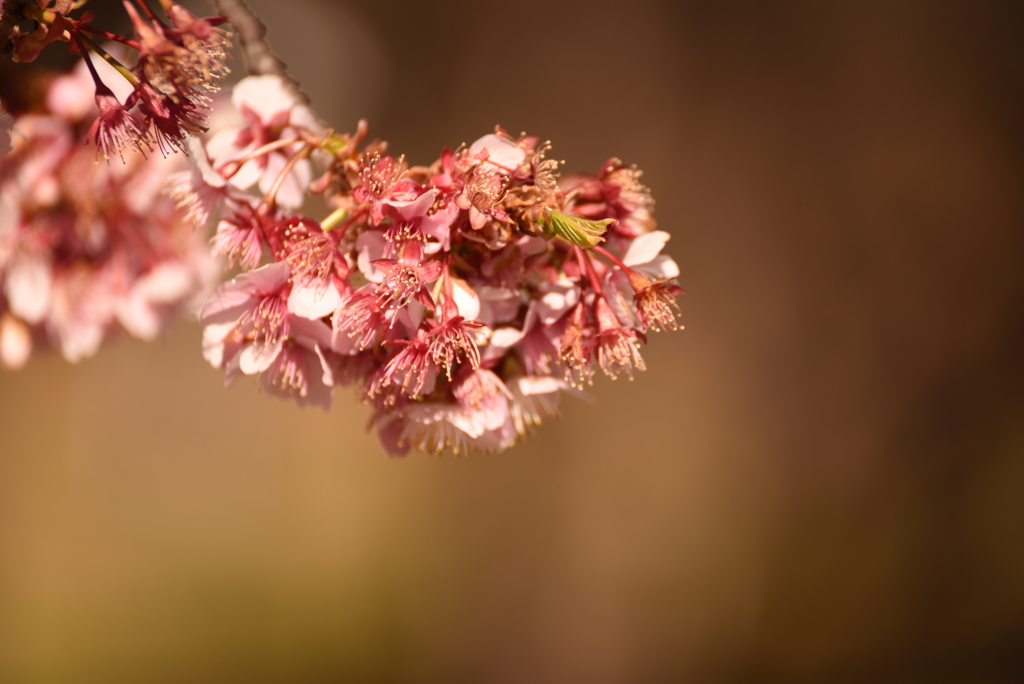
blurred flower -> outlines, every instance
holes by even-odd
[[[54,79],[50,89],[59,110],[21,116],[13,120],[12,148],[0,158],[0,361],[7,369],[23,366],[36,346],[54,346],[71,362],[90,356],[119,328],[140,339],[152,340],[164,330],[174,313],[204,295],[215,273],[201,234],[183,222],[172,201],[160,193],[166,174],[183,168],[184,160],[128,156],[123,164],[96,163],[94,151],[79,144],[95,114],[93,90],[82,63],[74,73]],[[114,126],[123,109],[116,114],[102,113],[100,120]]]

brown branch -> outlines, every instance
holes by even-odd
[[[289,91],[303,104],[309,104],[309,97],[302,91],[298,82],[288,75],[285,63],[272,52],[266,39],[266,27],[243,0],[212,0],[219,14],[227,19],[234,28],[242,47],[249,73],[253,75],[273,74],[281,77]]]

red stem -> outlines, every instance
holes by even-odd
[[[72,38],[74,39],[79,50],[86,64],[91,76],[94,81],[94,87],[98,88],[100,84],[104,85],[91,61],[91,57],[88,50],[77,31],[71,31]]]
[[[151,21],[160,21],[148,4],[145,0],[135,0],[135,4],[139,6]],[[164,22],[160,22],[161,24]]]
[[[334,229],[339,235],[344,235],[345,231],[358,219],[364,216],[368,213],[368,209],[362,208],[356,212],[338,227]]]
[[[586,271],[591,287],[595,293],[604,296],[603,288],[601,286],[589,257],[585,251],[578,246],[574,245],[573,247],[580,265],[582,269]]]
[[[276,195],[284,180],[292,171],[298,162],[311,155],[312,149],[307,143],[303,148],[288,161],[261,202],[261,207],[266,207],[267,212],[272,211],[276,206]]]
[[[615,265],[627,273],[627,274],[634,271],[618,258],[599,245],[592,248],[592,249],[610,261]]]
[[[138,41],[133,40],[105,31],[94,28],[77,22],[73,22],[73,26],[78,30],[121,43],[133,49],[138,51],[141,47]]]

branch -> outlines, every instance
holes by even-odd
[[[302,91],[298,82],[288,75],[285,63],[272,52],[265,38],[266,28],[243,0],[212,0],[219,14],[227,19],[234,28],[241,44],[249,72],[253,75],[272,74],[281,77],[289,91],[303,104],[309,104],[309,97]]]

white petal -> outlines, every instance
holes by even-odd
[[[14,261],[8,269],[5,285],[5,291],[10,309],[16,315],[29,324],[39,323],[48,312],[51,295],[52,273],[49,262],[37,257],[22,257]]]
[[[516,316],[522,301],[520,293],[503,288],[484,286],[477,286],[476,290],[480,298],[481,304],[481,310],[477,319],[493,327],[497,323],[510,320]]]
[[[142,340],[149,341],[155,338],[160,331],[161,323],[161,318],[149,303],[135,291],[128,296],[120,299],[115,303],[115,315],[123,327],[133,336]]]
[[[253,375],[265,371],[273,362],[280,353],[283,347],[283,341],[279,341],[273,345],[248,343],[239,356],[239,368],[245,375]]]
[[[95,355],[103,341],[105,326],[99,322],[91,321],[77,321],[66,326],[61,334],[61,347],[63,356],[71,363],[76,363],[80,360]]]
[[[281,78],[274,75],[263,75],[261,76],[250,76],[241,80],[233,89],[231,99],[236,108],[240,110],[247,108],[257,114],[264,123],[268,123],[275,113],[289,109],[296,105],[294,97],[285,87]]]
[[[503,327],[494,330],[490,338],[490,345],[498,349],[507,350],[522,340],[525,335],[525,331],[517,329],[513,327]]]
[[[550,325],[556,321],[569,309],[579,301],[580,289],[571,281],[564,278],[555,283],[546,285],[541,289],[546,291],[541,297],[537,309],[537,313],[545,325]]]
[[[481,303],[479,298],[469,285],[464,280],[457,278],[453,278],[453,298],[458,309],[458,314],[467,320],[477,320],[481,309]]]
[[[636,270],[655,280],[669,279],[678,277],[680,273],[678,266],[670,256],[666,255],[656,257],[651,261],[636,267]]]
[[[568,383],[551,376],[522,376],[515,379],[518,391],[524,395],[548,394],[560,391],[564,388],[568,387]]]
[[[655,231],[642,235],[635,239],[630,245],[621,260],[628,266],[633,266],[650,262],[659,254],[670,237],[669,233],[662,231]]]
[[[16,370],[22,368],[28,360],[32,351],[32,339],[30,330],[24,323],[9,315],[4,315],[0,320],[0,365],[9,370]]]
[[[139,278],[134,288],[142,298],[150,302],[173,304],[185,297],[193,287],[193,279],[192,272],[185,264],[178,262],[163,262],[155,267],[148,273]]]
[[[224,362],[225,340],[228,335],[234,330],[235,325],[232,321],[228,323],[207,325],[203,330],[202,349],[203,357],[215,368],[220,368]]]
[[[343,299],[333,282],[329,282],[326,287],[312,287],[295,285],[290,293],[287,305],[290,312],[307,319],[316,320],[331,314],[341,306]]]
[[[246,151],[252,148],[251,144],[247,146],[239,146],[235,144],[241,130],[236,128],[225,128],[220,130],[209,139],[206,144],[206,154],[215,165],[219,165],[229,161],[243,157]]]
[[[186,141],[187,146],[189,150],[189,159],[193,166],[200,172],[203,182],[212,187],[217,188],[223,188],[225,185],[225,179],[211,167],[207,152],[202,143],[197,137],[189,136]]]
[[[359,269],[370,282],[381,283],[385,278],[385,274],[372,266],[371,261],[383,258],[384,254],[385,239],[381,231],[367,231],[360,234],[356,242],[356,248],[358,252],[357,263]]]

